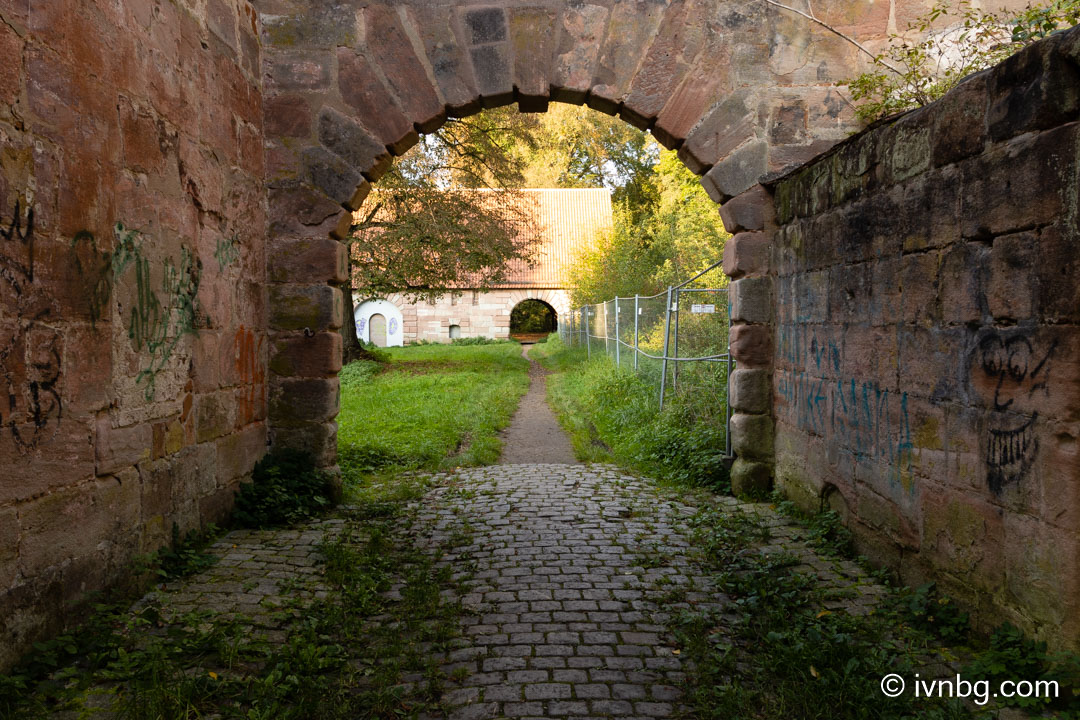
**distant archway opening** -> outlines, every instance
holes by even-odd
[[[558,324],[558,316],[556,310],[549,304],[541,300],[533,299],[526,299],[515,305],[511,312],[510,319],[510,337],[524,342],[534,342],[557,330]]]

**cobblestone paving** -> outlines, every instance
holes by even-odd
[[[446,599],[462,601],[461,636],[441,659],[447,680],[442,705],[451,720],[545,717],[669,717],[686,710],[679,703],[689,668],[665,628],[676,612],[718,610],[721,618],[735,622],[726,597],[714,590],[708,574],[697,565],[686,522],[697,511],[686,492],[664,489],[607,465],[520,464],[468,469],[435,476],[426,497],[412,504],[396,542],[412,542],[437,554],[470,589],[458,599],[448,589]],[[222,560],[214,567],[182,583],[163,588],[144,599],[174,615],[203,607],[246,618],[272,636],[283,619],[280,609],[291,598],[321,598],[318,543],[350,521],[330,518],[292,531],[233,531],[212,547]],[[709,499],[732,512],[755,513],[770,530],[769,549],[793,554],[803,563],[795,570],[816,575],[827,591],[826,608],[861,613],[871,609],[885,589],[872,583],[854,562],[822,558],[799,539],[805,529],[762,504],[746,503],[727,497]]]

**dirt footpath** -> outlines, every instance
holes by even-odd
[[[509,425],[500,435],[504,445],[499,464],[556,463],[577,464],[569,438],[563,431],[546,401],[546,376],[548,372],[537,362],[530,360],[530,385]],[[528,360],[527,351],[531,346],[524,345],[523,354]]]

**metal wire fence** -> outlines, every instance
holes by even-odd
[[[705,287],[711,280],[715,285],[720,270],[717,264],[684,283],[652,296],[617,297],[606,302],[581,307],[559,321],[559,333],[563,342],[570,346],[586,348],[589,355],[604,353],[620,367],[631,368],[648,383],[656,387],[656,398],[661,411],[667,403],[677,402],[693,421],[722,425],[725,431],[726,455],[731,455],[730,436],[730,407],[728,401],[728,382],[733,366],[728,347],[730,317],[727,287]]]

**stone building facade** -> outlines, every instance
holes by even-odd
[[[537,249],[536,264],[530,267],[520,263],[513,268],[506,282],[487,290],[463,287],[432,302],[412,302],[400,293],[384,298],[354,297],[354,315],[358,336],[365,341],[394,346],[417,341],[448,342],[453,339],[475,337],[506,338],[510,336],[510,315],[516,306],[526,300],[538,300],[548,305],[561,318],[571,309],[566,272],[569,265],[601,233],[611,231],[612,209],[609,191],[602,188],[580,189],[523,189],[523,206],[535,212],[532,223]]]

